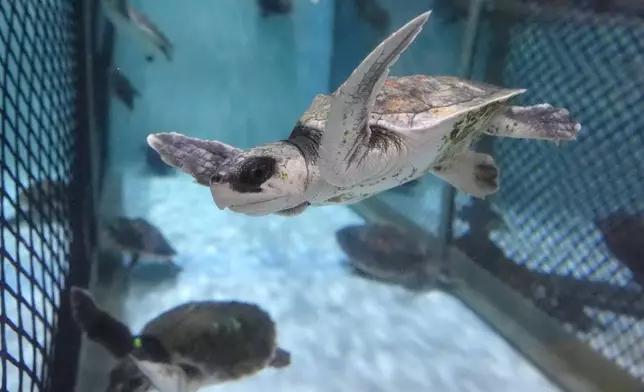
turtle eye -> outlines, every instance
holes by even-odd
[[[247,160],[239,173],[239,182],[248,185],[255,186],[259,186],[272,177],[276,168],[276,163],[275,159],[268,157],[258,157]]]

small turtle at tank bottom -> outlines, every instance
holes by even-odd
[[[66,199],[68,188],[66,183],[61,180],[44,179],[33,183],[18,194],[17,203],[18,208],[24,212],[26,216],[30,218],[32,223],[39,224],[45,221],[53,221],[63,217],[65,213],[64,208],[64,201]],[[7,224],[13,226],[17,225],[21,222],[27,222],[26,217],[17,213],[7,220]]]
[[[311,206],[355,203],[386,190],[432,173],[463,192],[481,198],[496,193],[499,187],[499,171],[492,156],[470,150],[471,144],[482,134],[506,137],[555,141],[575,139],[582,126],[569,118],[568,111],[543,104],[525,107],[509,106],[508,100],[522,93],[524,89],[509,89],[448,76],[415,76],[388,77],[389,69],[420,32],[431,12],[427,12],[415,18],[386,39],[369,54],[332,96],[318,95],[296,124],[289,138],[244,150],[219,142],[188,137],[178,133],[160,133],[148,135],[147,141],[167,164],[179,168],[194,177],[197,183],[209,187],[215,204],[220,208],[252,216],[275,214],[290,216],[298,215]]]
[[[171,262],[177,253],[170,243],[159,229],[143,218],[134,218],[118,217],[106,226],[106,232],[111,241],[122,251],[131,255],[131,259],[128,269],[132,269],[138,262],[141,257],[147,258],[163,262]]]
[[[174,49],[172,44],[159,28],[154,25],[144,14],[132,6],[128,0],[101,0],[102,6],[107,18],[113,25],[117,33],[135,40],[140,44],[145,51],[147,61],[152,62],[156,56],[164,56],[168,61],[172,61],[173,51]]]
[[[110,84],[112,92],[130,111],[134,109],[134,99],[140,96],[139,91],[135,88],[127,77],[119,69],[115,67],[110,70]]]
[[[291,12],[293,7],[292,0],[257,0],[258,5],[262,16],[266,17],[272,14],[287,14]]]
[[[336,238],[342,250],[348,257],[352,272],[361,277],[387,283],[400,285],[414,292],[423,292],[437,289],[448,291],[456,289],[455,281],[447,265],[431,252],[425,244],[416,240],[397,226],[380,224],[349,225],[336,232]]]
[[[290,366],[291,356],[289,352],[277,346],[276,325],[268,313],[256,305],[237,301],[191,301],[175,307],[160,314],[145,325],[139,335],[133,336],[129,328],[97,305],[88,290],[72,286],[70,299],[73,318],[81,330],[91,340],[101,345],[120,361],[110,373],[108,392],[144,392],[154,388],[162,392],[195,392],[201,388],[241,379],[257,373],[267,367],[282,368]]]

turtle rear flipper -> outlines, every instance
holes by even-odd
[[[278,347],[275,353],[269,364],[269,366],[276,368],[282,368],[290,365],[291,361],[291,353]]]
[[[132,351],[133,347],[133,338],[131,332],[127,326],[98,307],[88,291],[75,286],[71,288],[70,300],[73,318],[78,326],[87,336],[91,340],[101,345],[117,358],[122,358]]]
[[[432,173],[439,177],[461,191],[479,198],[484,198],[492,194],[496,193],[499,188],[499,170],[494,162],[494,159],[489,155],[472,151],[466,151],[455,155],[448,161],[434,167]]]
[[[569,113],[566,109],[556,108],[548,104],[540,104],[526,107],[514,106],[509,106],[497,114],[491,119],[486,133],[496,136],[517,138],[532,139],[550,140],[556,143],[561,140],[575,140],[581,128],[580,124],[569,117]]]

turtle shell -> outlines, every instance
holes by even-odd
[[[176,255],[176,251],[162,233],[159,229],[143,218],[136,218],[132,219],[123,217],[119,217],[107,227],[107,232],[111,239],[121,248],[125,251],[161,259],[170,259]]]
[[[374,224],[347,226],[335,234],[343,251],[348,255],[351,266],[360,272],[378,279],[393,282],[401,282],[407,279],[423,274],[426,269],[430,255],[426,246],[395,226]]]
[[[521,89],[507,89],[484,83],[471,81],[451,76],[437,76],[414,75],[401,77],[389,77],[378,94],[374,106],[371,111],[371,117],[370,124],[391,130],[404,131],[415,129],[426,129],[434,126],[446,120],[470,111],[480,109],[496,102],[502,102],[525,91]],[[306,127],[323,130],[331,102],[332,97],[318,94],[309,108],[300,119],[300,123]],[[499,106],[491,105],[490,110],[495,109]]]
[[[290,361],[290,355],[282,349],[276,358],[276,326],[269,314],[256,305],[237,301],[199,301],[183,304],[163,313],[151,321],[143,329],[140,335],[157,338],[173,363],[181,364],[187,372],[200,374],[204,377],[215,377],[220,381],[234,380],[251,375],[274,363],[278,367],[287,366]]]

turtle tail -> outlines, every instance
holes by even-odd
[[[75,286],[72,286],[70,298],[72,314],[73,318],[78,326],[87,336],[91,340],[101,345],[117,358],[122,358],[129,354],[134,348],[134,340],[131,332],[128,327],[105,311],[98,307],[91,295],[88,291]]]

